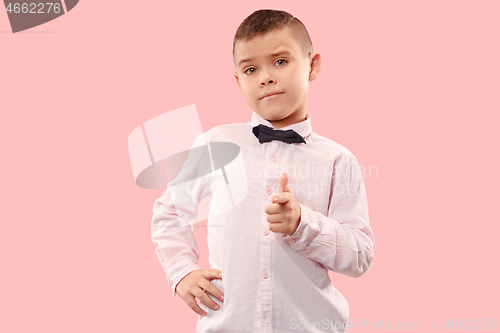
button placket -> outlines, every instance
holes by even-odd
[[[262,196],[261,217],[260,225],[262,233],[260,237],[260,261],[259,266],[260,276],[259,281],[260,291],[259,304],[257,305],[258,309],[255,313],[255,321],[259,328],[254,331],[265,332],[271,332],[272,300],[272,277],[269,275],[272,270],[272,246],[274,239],[269,229],[269,224],[264,208],[271,203],[270,198],[275,192],[275,188],[279,178],[276,169],[277,165],[272,162],[273,156],[276,158],[279,147],[279,142],[273,141],[266,146],[266,157],[263,164],[263,182],[261,196]]]

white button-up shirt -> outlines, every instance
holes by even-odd
[[[286,332],[306,330],[310,332],[346,332],[348,327],[349,308],[346,299],[332,284],[328,274],[328,270],[355,277],[362,276],[370,267],[374,254],[375,240],[370,225],[363,177],[356,158],[347,148],[312,131],[311,117],[308,113],[304,121],[281,128],[281,130],[293,129],[305,138],[306,143],[287,143],[275,140],[261,144],[252,132],[254,126],[261,124],[274,128],[272,124],[254,112],[250,122],[216,126],[198,137],[193,147],[209,143],[213,150],[215,142],[231,142],[239,147],[240,164],[237,171],[212,165],[212,173],[200,172],[198,177],[182,188],[183,194],[169,182],[166,192],[154,203],[152,223],[152,241],[158,245],[156,251],[174,294],[177,283],[190,272],[200,268],[197,264],[199,250],[192,232],[192,223],[199,218],[198,202],[210,195],[210,209],[218,212],[208,216],[207,224],[210,268],[222,271],[222,278],[210,281],[226,295],[223,303],[207,291],[208,296],[221,307],[218,311],[213,310],[200,301],[200,306],[208,316],[198,316],[197,332]],[[288,173],[290,190],[301,207],[300,223],[292,236],[271,232],[264,209],[279,192],[278,181],[283,172]],[[228,200],[214,184],[218,180],[226,183],[233,197],[230,205],[222,205],[222,200]]]

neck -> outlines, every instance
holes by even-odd
[[[292,114],[285,118],[278,120],[270,120],[266,119],[277,129],[278,129],[297,123],[301,122],[305,120],[306,120],[306,115],[305,113],[301,114],[296,114],[292,113]]]

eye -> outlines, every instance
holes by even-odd
[[[255,68],[251,67],[252,68],[248,68],[244,70],[244,73],[248,75],[253,73],[257,70]],[[282,63],[279,67],[284,66],[288,61],[284,59],[280,59],[276,61],[275,64],[279,62],[283,62]],[[248,73],[249,70],[253,70],[252,72]]]
[[[248,74],[250,73],[247,73],[247,71],[252,69],[255,70],[255,68],[249,68],[245,70],[244,73],[247,74]],[[254,72],[251,72],[250,75],[252,73]]]
[[[280,61],[286,63],[287,63],[287,60],[283,59],[280,59],[278,60],[274,63],[278,63]]]

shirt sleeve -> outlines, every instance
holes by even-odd
[[[153,206],[153,215],[151,225],[151,233],[152,241],[157,244],[156,253],[167,276],[168,282],[173,291],[173,295],[176,296],[176,286],[181,279],[193,270],[201,269],[197,264],[200,253],[198,246],[192,231],[198,217],[198,204],[208,193],[208,174],[200,176],[204,171],[200,169],[206,161],[200,161],[203,157],[199,150],[194,150],[194,146],[199,146],[202,139],[201,134],[196,140],[178,176],[172,181],[168,183],[166,191],[155,202]]]
[[[369,219],[366,195],[363,177],[357,159],[352,155],[342,155],[336,162],[332,178],[328,217],[299,203],[301,207],[301,219],[296,231],[291,235],[283,237],[284,241],[288,242],[293,250],[299,252],[308,258],[317,261],[329,270],[354,277],[358,277],[364,274],[369,268],[374,257],[375,239],[369,224]]]

